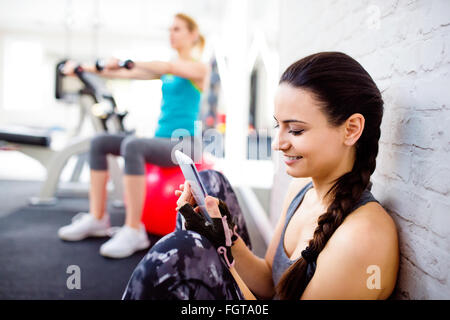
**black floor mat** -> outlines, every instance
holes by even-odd
[[[65,242],[59,239],[57,235],[58,228],[69,223],[76,211],[63,206],[55,207],[26,207],[0,218],[0,299],[121,299],[123,293],[132,271],[148,250],[141,251],[128,258],[118,260],[104,258],[99,253],[99,248],[108,238],[87,239],[79,242]],[[72,273],[67,273],[67,268],[72,265],[77,265],[80,269],[81,288],[69,290],[66,282]],[[122,225],[124,220],[124,213],[122,209],[115,212],[110,212],[112,225]],[[149,235],[152,245],[158,240],[159,236]]]

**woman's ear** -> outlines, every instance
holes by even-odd
[[[363,132],[365,123],[365,119],[363,115],[359,113],[354,113],[356,114],[351,115],[346,121],[344,125],[344,144],[347,146],[351,146],[355,145],[358,140]]]

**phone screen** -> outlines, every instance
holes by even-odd
[[[203,184],[196,167],[191,158],[178,150],[174,152],[178,162],[186,181],[188,181],[191,187],[192,193],[195,200],[205,218],[211,223],[212,221],[206,209],[205,198],[207,195],[206,190]]]

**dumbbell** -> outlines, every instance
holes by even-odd
[[[64,60],[60,62],[57,65],[56,69],[59,76],[64,76],[63,70],[65,66],[65,65],[68,60]],[[84,70],[81,65],[80,63],[79,66],[78,64],[74,70],[74,73],[77,75],[83,74]]]
[[[134,67],[134,63],[132,60],[128,59],[127,60],[121,61],[118,62],[118,67],[120,68],[124,68],[129,70],[133,68]],[[95,65],[97,71],[101,72],[104,68],[106,63],[105,60],[101,59],[97,59]]]

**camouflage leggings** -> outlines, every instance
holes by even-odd
[[[243,296],[233,277],[215,249],[207,239],[195,232],[183,230],[182,216],[178,212],[176,230],[160,239],[149,251],[136,267],[129,281],[123,296],[124,300],[133,300],[150,299],[154,300],[195,299],[201,300],[212,299],[220,300],[243,299]],[[251,245],[244,219],[235,194],[228,180],[219,172],[212,170],[206,170],[199,172],[208,194],[221,199],[226,203],[238,226],[237,232],[251,250]]]

